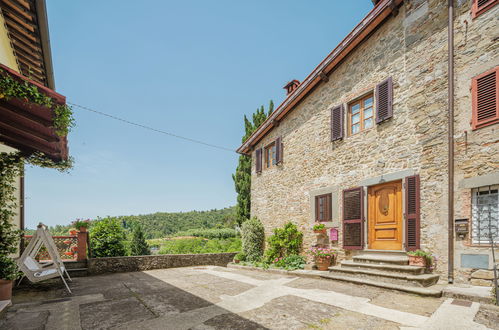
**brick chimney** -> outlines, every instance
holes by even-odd
[[[300,84],[301,83],[297,80],[293,80],[289,82],[282,88],[286,89],[287,93],[287,95],[291,94]]]

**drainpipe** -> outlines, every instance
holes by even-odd
[[[449,106],[448,113],[448,282],[453,284],[454,270],[454,189],[454,40],[453,36],[454,32],[454,0],[448,0],[448,108]]]

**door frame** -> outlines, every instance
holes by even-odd
[[[365,218],[364,234],[367,239],[364,242],[364,250],[371,251],[399,252],[407,252],[406,245],[406,206],[405,185],[404,178],[387,181],[381,180],[379,182],[364,186],[364,205],[367,205],[364,209],[364,220]],[[401,236],[402,234],[401,245],[401,250],[383,250],[371,249],[369,245],[369,228],[370,224],[369,217],[369,188],[391,182],[401,182],[401,201],[402,205],[401,209],[402,213],[401,217],[402,225]]]

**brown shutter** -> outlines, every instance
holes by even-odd
[[[331,109],[331,141],[334,141],[343,139],[344,123],[344,108],[342,104]]]
[[[419,175],[412,176],[406,177],[405,182],[406,216],[406,245],[408,251],[412,251],[416,250],[420,248],[420,180]]]
[[[499,3],[499,1],[497,0],[473,0],[472,7],[472,16],[473,20],[475,18],[484,12],[490,9],[495,5]]]
[[[278,164],[282,163],[283,157],[282,143],[282,139],[283,138],[279,137],[275,140],[276,150],[276,163]]]
[[[328,194],[326,197],[326,202],[327,200],[326,207],[326,220],[328,221],[332,221],[332,194]]]
[[[381,122],[390,118],[393,116],[393,105],[392,107],[393,99],[393,89],[392,78],[390,77],[376,86],[376,123],[381,123]]]
[[[363,223],[364,222],[363,189],[361,186],[356,188],[348,189],[343,191],[343,248],[350,250],[359,250],[363,249],[364,242]]]
[[[256,159],[256,171],[257,173],[261,173],[262,171],[262,148],[260,148],[255,151]]]
[[[472,79],[472,128],[476,129],[499,121],[499,81],[498,77],[499,73],[499,66]]]

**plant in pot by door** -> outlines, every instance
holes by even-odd
[[[424,250],[417,250],[415,251],[411,251],[407,253],[407,254],[409,258],[409,265],[414,266],[424,267],[426,268],[432,265],[433,258],[431,254],[431,253],[423,251]]]
[[[85,220],[77,219],[72,224],[75,228],[81,232],[86,232],[90,224],[90,220],[89,219]]]
[[[13,259],[7,256],[0,256],[0,301],[5,300],[11,300],[12,294],[13,281],[19,277],[19,273],[17,265]]]
[[[316,264],[318,270],[324,271],[328,270],[329,266],[334,262],[334,259],[336,255],[336,253],[334,250],[327,248],[316,247],[312,247],[309,251],[309,255],[313,257]]]
[[[326,232],[326,228],[324,224],[315,224],[313,227],[313,229],[314,233],[319,234],[325,234]]]

